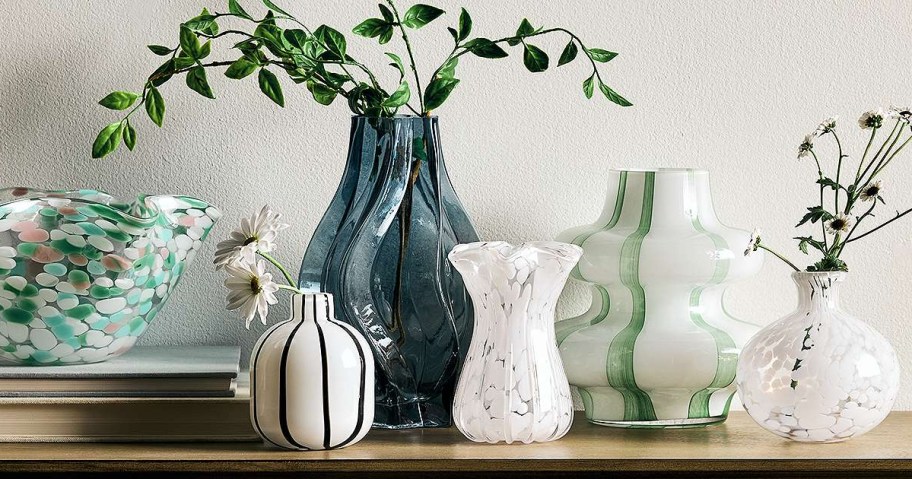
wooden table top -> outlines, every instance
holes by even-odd
[[[725,424],[702,429],[676,430],[626,430],[590,425],[580,412],[569,434],[560,441],[542,444],[487,445],[469,442],[455,428],[400,431],[373,430],[362,442],[345,449],[327,452],[294,452],[271,449],[259,443],[189,443],[98,444],[78,443],[37,444],[33,443],[3,444],[0,448],[0,472],[37,472],[50,473],[120,471],[181,472],[197,477],[205,473],[223,476],[255,472],[294,473],[311,472],[306,478],[329,474],[358,472],[358,478],[369,477],[370,473],[398,477],[433,473],[438,477],[488,477],[513,471],[526,471],[523,477],[574,471],[573,478],[604,471],[656,475],[692,473],[742,475],[750,471],[753,476],[764,474],[780,477],[788,475],[832,477],[837,470],[853,477],[874,473],[912,477],[912,412],[893,412],[881,426],[865,435],[843,443],[818,445],[795,443],[777,437],[756,426],[744,412],[734,412]]]

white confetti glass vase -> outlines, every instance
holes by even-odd
[[[737,379],[739,395],[747,411],[757,423],[774,434],[797,441],[808,442],[839,442],[864,433],[879,425],[889,413],[897,395],[899,384],[899,364],[894,350],[886,338],[871,327],[842,310],[838,301],[838,285],[847,277],[843,272],[798,273],[792,275],[799,289],[799,304],[795,311],[759,332],[743,349],[738,366]]]
[[[552,441],[561,438],[569,429],[574,415],[569,386],[557,348],[553,326],[556,303],[572,269],[583,251],[574,245],[552,242],[533,242],[515,246],[502,242],[458,244],[449,255],[450,261],[462,275],[475,307],[475,326],[466,361],[457,384],[453,413],[455,426],[468,438],[477,442],[519,442],[526,443]]]

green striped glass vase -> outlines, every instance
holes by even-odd
[[[739,350],[759,328],[734,318],[723,307],[723,294],[730,282],[756,274],[762,263],[761,252],[745,256],[750,233],[721,225],[713,208],[707,171],[686,169],[660,169],[656,170],[611,170],[608,198],[602,216],[593,224],[572,228],[560,234],[557,240],[582,246],[585,253],[570,278],[590,284],[593,299],[590,309],[580,316],[557,323],[557,339],[570,384],[578,386],[589,421],[597,424],[622,427],[696,427],[725,421],[735,389],[734,380]]]

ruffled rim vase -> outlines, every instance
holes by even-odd
[[[514,246],[505,242],[486,242],[457,245],[448,258],[462,275],[474,303],[476,316],[472,342],[458,383],[454,405],[454,423],[467,438],[477,442],[527,443],[551,441],[561,438],[569,429],[574,415],[569,386],[557,348],[553,328],[556,304],[571,271],[583,252],[579,247],[563,243],[542,241]]]

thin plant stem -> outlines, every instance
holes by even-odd
[[[861,177],[861,171],[870,148],[875,138],[878,129],[876,127],[872,129],[871,135],[865,149],[862,157],[858,165],[854,183],[857,191],[859,181]]]
[[[848,243],[858,227],[864,219],[872,213],[877,203],[877,199],[874,198],[870,207],[863,215],[858,218],[855,224],[849,232],[844,240],[839,247],[836,253],[837,259],[842,253],[846,244]]]
[[[423,100],[423,90],[421,84],[420,77],[418,73],[411,43],[408,37],[405,26],[402,23],[397,8],[392,0],[385,0],[392,10],[406,47],[410,62],[410,66],[416,83],[416,87],[419,99],[419,103],[420,109],[423,115],[429,113],[425,111],[424,101]]]
[[[838,214],[839,210],[839,203],[840,189],[838,185],[840,185],[841,174],[841,170],[844,157],[842,145],[835,130],[833,129],[832,134],[837,144],[839,157],[838,157],[836,178],[835,180],[837,187],[834,191],[834,201],[835,205],[834,212]],[[848,197],[847,200],[848,203]]]
[[[802,271],[798,267],[786,258],[773,250],[761,244],[760,243],[757,247],[766,251],[767,251],[785,263],[797,272]]]
[[[283,284],[277,284],[278,288],[286,290],[291,291],[297,294],[302,294],[302,291],[298,288]]]
[[[861,175],[861,178],[864,178],[875,164],[878,158],[882,154],[883,150],[891,140],[894,134],[899,126],[900,122],[898,119],[894,125],[893,129],[882,144],[878,150],[872,158],[870,163],[865,168]],[[859,184],[863,184],[868,182],[860,181]]]
[[[286,280],[290,286],[296,289],[296,285],[294,280],[290,274],[284,266],[277,260],[273,257],[267,253],[261,252],[257,252],[257,254],[267,260],[281,272]]]
[[[891,155],[883,164],[874,171],[869,179],[869,183],[875,177],[882,171],[886,168],[886,167],[893,159],[912,139],[912,136],[908,137]]]
[[[823,180],[823,174],[820,162],[815,152],[810,148],[810,152],[815,161],[818,171],[819,180]],[[821,221],[821,229],[824,246],[824,250],[828,250],[828,242],[826,234],[826,228],[824,222]],[[825,186],[821,183],[819,187],[820,204],[821,208],[824,208],[824,192]]]
[[[846,243],[853,242],[861,239],[873,233],[890,224],[912,212],[912,208],[911,208],[901,213],[898,213],[895,217],[887,221],[867,232],[863,234],[850,239],[846,241]]]

